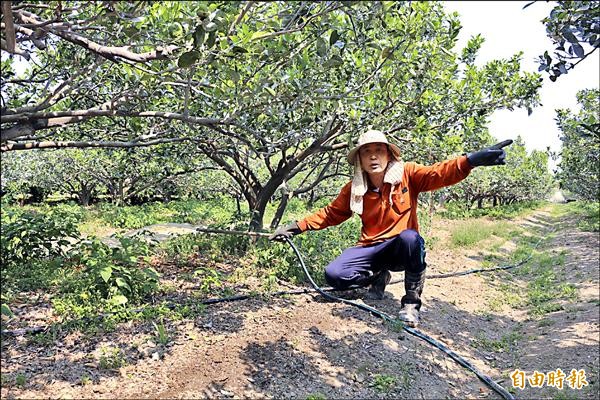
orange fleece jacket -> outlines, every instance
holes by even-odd
[[[358,245],[364,246],[380,242],[393,237],[407,229],[413,229],[418,231],[417,206],[418,194],[422,192],[436,190],[459,182],[468,176],[473,167],[469,163],[465,155],[455,159],[436,163],[430,166],[426,166],[411,162],[405,163],[402,181],[393,187],[390,183],[385,183],[381,192],[367,191],[363,198],[362,230]],[[351,217],[352,213],[350,207],[351,181],[344,186],[336,199],[327,206],[307,217],[297,223],[301,231],[322,229],[339,224]]]

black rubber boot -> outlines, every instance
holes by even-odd
[[[421,301],[420,297],[423,290],[425,278],[425,271],[418,273],[413,273],[406,271],[405,274],[405,289],[406,293],[401,300],[402,307],[399,313],[399,319],[409,326],[416,327],[419,322],[419,311],[421,307]]]
[[[374,281],[371,284],[365,297],[366,298],[372,300],[380,300],[384,299],[385,289],[387,285],[391,280],[391,273],[387,270],[382,270],[376,277]]]

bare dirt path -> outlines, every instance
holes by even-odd
[[[343,304],[324,301],[320,296],[307,294],[284,298],[256,299],[210,306],[197,318],[164,322],[172,338],[164,345],[157,343],[154,328],[148,323],[135,322],[120,324],[115,331],[88,337],[76,332],[37,342],[26,336],[2,338],[2,398],[296,398],[300,399],[443,398],[501,398],[469,372],[440,351],[421,340],[387,325],[365,312]],[[511,223],[518,228],[521,236],[536,244],[535,258],[524,266],[507,271],[428,280],[425,287],[421,329],[447,345],[515,394],[516,398],[598,398],[599,378],[599,322],[598,233],[579,231],[572,217],[555,217],[548,207]],[[448,231],[454,222],[442,221],[436,227],[436,237],[428,252],[429,274],[480,268],[488,260],[502,259],[519,250],[515,242],[494,236],[470,249],[454,249],[448,245]],[[547,373],[558,368],[568,375],[572,369],[585,370],[588,385],[579,390],[569,387],[565,378],[563,389],[548,386],[513,388],[510,374],[517,369],[529,376],[535,371]],[[563,286],[565,295],[558,295],[551,308],[532,314],[533,303],[547,282]],[[392,315],[398,310],[403,290],[402,284],[389,285],[385,300],[368,303]],[[365,291],[355,291],[345,296],[359,300]]]

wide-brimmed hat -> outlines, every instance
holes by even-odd
[[[360,135],[357,145],[348,153],[347,159],[350,164],[353,165],[355,164],[356,155],[360,148],[364,145],[371,143],[383,143],[387,145],[395,159],[400,161],[400,148],[396,145],[388,142],[387,138],[381,131],[377,130],[370,129]]]

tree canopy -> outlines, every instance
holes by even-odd
[[[265,206],[279,188],[292,195],[309,190],[322,180],[348,173],[340,150],[369,125],[382,130],[402,144],[405,157],[428,163],[480,146],[487,140],[486,118],[497,109],[521,107],[530,109],[538,104],[539,75],[520,71],[520,54],[478,67],[473,64],[484,38],[474,36],[458,54],[453,50],[461,27],[457,14],[446,14],[440,2],[188,2],[166,1],[162,2],[49,2],[42,4],[5,2],[4,50],[30,61],[25,76],[16,76],[13,57],[2,60],[2,151],[66,147],[138,147],[181,142],[195,150],[198,157],[208,159],[231,177],[255,214],[250,227],[260,229]]]
[[[600,197],[600,122],[599,118],[600,102],[600,89],[589,89],[578,92],[577,97],[581,110],[577,113],[567,109],[557,110],[556,120],[561,132],[562,149],[560,154],[561,158],[559,165],[558,177],[562,187],[572,192],[581,198],[597,202]]]

